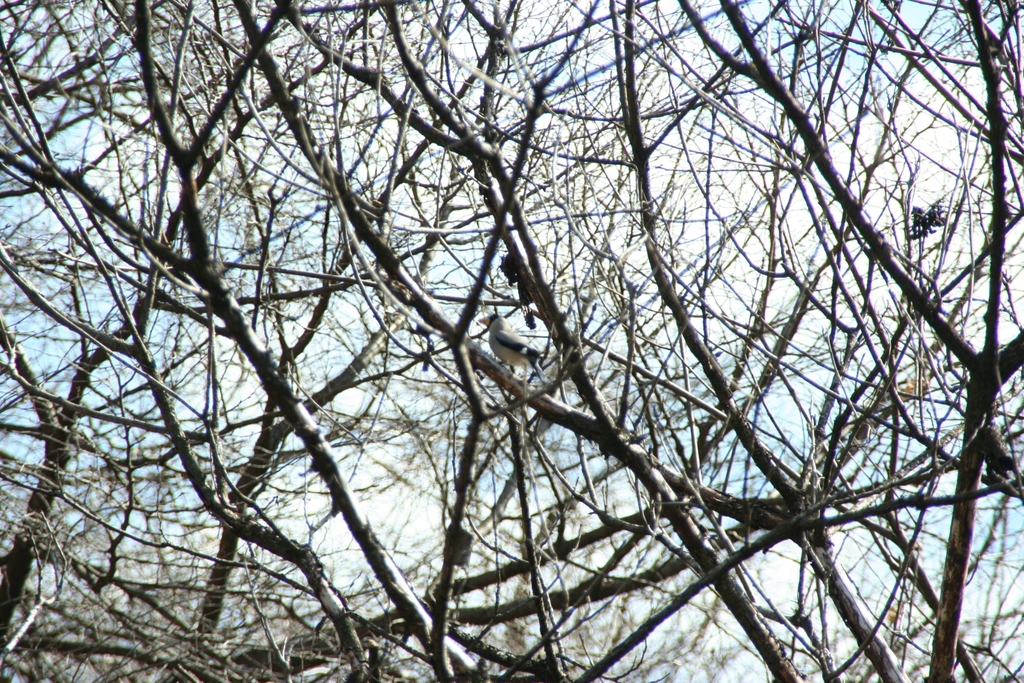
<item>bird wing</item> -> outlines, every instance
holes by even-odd
[[[541,354],[536,350],[527,344],[524,340],[515,338],[512,335],[499,333],[495,335],[495,341],[503,347],[520,354],[528,358],[540,358]]]

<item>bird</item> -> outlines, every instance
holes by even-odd
[[[491,349],[498,358],[511,366],[528,367],[532,366],[541,382],[547,382],[540,364],[541,354],[529,345],[528,341],[517,333],[511,326],[506,319],[498,315],[482,317],[479,322],[487,326],[489,331],[488,341]]]

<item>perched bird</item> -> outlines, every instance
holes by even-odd
[[[492,350],[497,357],[509,365],[524,367],[532,366],[541,382],[546,382],[540,363],[541,354],[529,345],[528,341],[518,334],[503,317],[495,315],[482,318],[478,321],[488,326],[489,332],[488,342]]]

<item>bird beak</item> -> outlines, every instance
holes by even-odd
[[[491,321],[491,316],[484,316],[480,318],[479,317],[478,322],[481,324],[488,327]]]

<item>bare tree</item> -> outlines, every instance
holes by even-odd
[[[1016,3],[704,3],[639,0],[588,4],[136,0],[134,4],[16,0],[0,7],[0,432],[2,556],[0,675],[7,681],[520,680],[1020,681],[1024,657],[1022,486],[1016,444],[1022,431],[1021,216],[1024,102],[1020,11]],[[518,376],[490,355],[478,317],[498,313],[546,353],[545,378]]]

